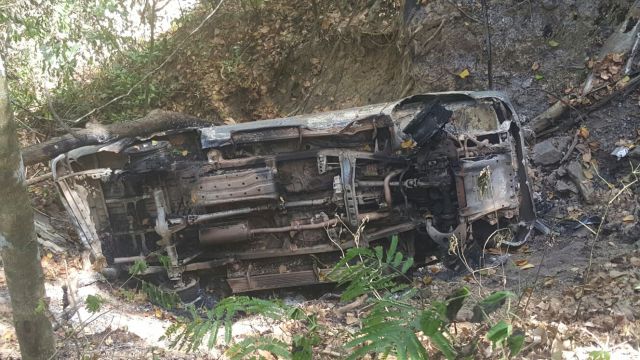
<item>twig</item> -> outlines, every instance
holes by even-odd
[[[447,1],[456,8],[461,14],[469,19],[474,22],[479,23],[482,21],[480,20],[466,12],[467,11],[463,10],[461,6],[460,6],[452,0]]]
[[[425,46],[437,36],[441,31],[445,22],[445,19],[442,19],[442,20],[437,28],[433,34],[423,42],[422,46],[424,47]]]
[[[340,358],[344,358],[345,356],[345,355],[335,351],[331,351],[329,350],[325,349],[320,352],[323,354],[328,355],[334,357]]]
[[[484,16],[485,34],[486,38],[487,66],[488,89],[493,89],[492,53],[491,35],[491,31],[489,21],[489,11],[488,7],[487,0],[481,0]]]
[[[69,134],[75,138],[79,140],[81,140],[81,139],[76,133],[64,120],[60,118],[57,112],[54,107],[50,96],[47,94],[46,96],[47,100],[47,104],[50,111],[53,116],[53,118],[64,131]]]
[[[359,297],[354,301],[339,308],[335,310],[337,314],[343,314],[354,310],[363,305],[366,301],[368,297],[366,294]]]
[[[567,151],[563,157],[560,162],[561,164],[565,162],[568,159],[575,148],[577,146],[579,134],[580,133],[579,130],[577,130],[574,135],[572,142]]]
[[[596,235],[596,231],[594,230],[586,224],[578,219],[575,219],[576,223],[577,222],[588,230],[594,235]]]
[[[549,247],[545,245],[545,249],[543,252],[536,274],[534,278],[533,284],[531,287],[531,291],[530,291],[523,309],[523,316],[526,316],[526,312],[531,298],[536,286],[541,270],[542,267]],[[520,298],[517,306],[519,306],[521,298]]]
[[[165,66],[182,48],[185,43],[193,41],[192,36],[201,29],[206,22],[215,14],[224,2],[226,0],[220,0],[218,4],[202,21],[199,25],[186,36],[182,40],[170,54],[165,59],[162,63],[152,70],[148,72],[145,76],[133,85],[131,87],[125,94],[122,94],[114,98],[102,105],[93,109],[80,117],[74,120],[73,123],[77,124],[82,122],[85,118],[126,97],[131,95],[134,89],[135,89],[141,85],[156,72]]]
[[[30,186],[47,180],[52,178],[52,173],[50,172],[48,172],[42,175],[36,176],[35,176],[26,180],[25,183],[28,186]]]

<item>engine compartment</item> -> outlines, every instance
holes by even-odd
[[[526,157],[517,115],[506,98],[498,93],[460,93],[421,94],[395,102],[333,112],[239,124],[169,131],[143,139],[123,139],[110,144],[75,149],[51,161],[54,177],[64,203],[94,261],[104,259],[108,270],[123,271],[141,258],[150,264],[145,274],[160,274],[167,285],[188,300],[199,286],[199,274],[213,274],[224,279],[233,293],[327,282],[326,273],[347,248],[387,242],[392,235],[399,235],[401,251],[422,263],[429,257],[461,254],[473,247],[481,249],[490,241],[501,245],[518,246],[525,242],[532,231],[535,215],[526,169]],[[465,252],[477,258],[482,252]]]

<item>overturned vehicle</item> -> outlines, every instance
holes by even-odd
[[[51,163],[56,184],[83,242],[97,259],[106,259],[106,273],[125,271],[138,260],[146,260],[145,274],[155,274],[187,301],[196,296],[202,277],[222,279],[232,293],[304,285],[327,281],[326,273],[347,248],[387,243],[392,235],[399,236],[401,250],[423,264],[436,257],[455,267],[463,264],[478,264],[485,246],[519,246],[530,237],[535,219],[521,131],[516,113],[507,99],[496,92],[455,92],[417,95],[394,102],[339,111],[238,124],[166,131],[147,138],[127,138],[106,145],[81,147],[56,157]]]

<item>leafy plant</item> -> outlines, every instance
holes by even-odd
[[[408,288],[406,284],[398,284],[394,279],[405,274],[413,264],[413,258],[405,258],[401,252],[397,251],[398,237],[393,235],[389,248],[385,254],[382,245],[374,248],[350,248],[329,274],[329,278],[346,288],[341,296],[343,301],[348,301],[360,296],[372,292],[377,295],[380,291],[396,293]]]
[[[206,346],[210,349],[218,343],[218,336],[221,330],[224,331],[224,342],[228,345],[227,354],[231,359],[245,359],[259,350],[267,351],[285,359],[306,360],[312,358],[312,347],[321,341],[317,335],[318,325],[314,316],[309,316],[299,308],[286,305],[279,301],[259,299],[245,296],[232,296],[222,300],[212,309],[199,311],[193,306],[189,308],[190,317],[183,317],[169,327],[162,338],[170,340],[170,347],[182,349],[188,352],[196,350],[206,342]],[[287,344],[279,339],[268,337],[248,337],[237,343],[232,345],[232,328],[233,322],[240,314],[244,315],[257,314],[278,320],[296,320],[304,327],[301,333],[292,337],[292,344]]]
[[[221,328],[224,328],[225,339],[225,343],[230,344],[232,339],[232,330],[233,320],[240,314],[261,314],[268,317],[276,319],[282,319],[288,310],[286,306],[279,302],[252,298],[244,296],[232,296],[224,299],[220,302],[212,309],[206,310],[202,317],[193,306],[189,308],[190,314],[190,318],[183,318],[169,328],[165,334],[165,337],[172,340],[170,347],[175,347],[189,351],[195,350],[208,338],[208,347],[211,348],[217,343],[217,337]]]
[[[143,273],[148,269],[148,265],[146,261],[142,260],[136,260],[133,265],[129,268],[129,273],[133,276],[138,275]]]
[[[473,322],[481,322],[486,319],[489,314],[495,311],[501,307],[506,301],[510,297],[516,296],[511,292],[507,291],[498,291],[493,293],[476,304],[473,308],[473,316],[471,320]]]
[[[47,305],[44,299],[42,298],[41,297],[38,301],[36,308],[34,310],[35,313],[38,314],[44,314],[47,309]]]
[[[609,360],[611,359],[611,355],[610,352],[602,350],[598,351],[593,351],[589,353],[589,360]]]
[[[393,236],[386,254],[381,246],[373,248],[350,248],[342,259],[329,275],[345,288],[341,299],[348,301],[365,294],[371,294],[371,311],[362,318],[362,328],[354,334],[354,339],[347,343],[347,347],[353,349],[348,359],[358,359],[369,353],[380,354],[383,358],[391,354],[395,355],[398,359],[428,359],[428,353],[416,334],[422,332],[437,349],[448,359],[455,359],[458,355],[448,329],[471,294],[468,288],[462,287],[447,297],[445,301],[434,301],[427,307],[417,306],[422,299],[416,298],[417,292],[404,284],[398,284],[397,278],[405,275],[414,262],[411,258],[405,258],[401,252],[397,251],[398,240],[397,236]],[[490,329],[486,337],[496,346],[508,345],[512,356],[520,351],[524,338],[519,334],[513,334],[513,328],[503,321]],[[473,321],[480,322],[486,320],[487,316],[499,309],[512,294],[506,291],[497,291],[473,305]]]
[[[458,289],[443,301],[433,301],[426,306],[416,290],[405,283],[400,283],[396,280],[406,274],[414,262],[397,250],[398,238],[393,236],[386,252],[383,247],[350,249],[329,274],[330,278],[345,288],[341,298],[346,302],[366,294],[369,300],[368,311],[361,316],[362,326],[344,346],[349,359],[359,359],[372,352],[383,358],[392,355],[399,359],[428,359],[429,355],[424,345],[420,333],[449,360],[461,355],[449,330],[457,315],[471,296],[469,289],[465,287]],[[193,351],[206,342],[211,349],[217,342],[219,332],[224,328],[225,342],[229,346],[226,353],[232,360],[250,358],[260,350],[266,351],[284,359],[305,360],[313,358],[313,347],[320,342],[319,329],[315,317],[307,315],[299,308],[287,306],[278,301],[263,300],[241,296],[225,298],[214,309],[198,312],[193,306],[189,309],[191,317],[181,319],[167,330],[164,337],[171,340],[170,346]],[[268,337],[249,337],[231,345],[233,321],[241,314],[260,314],[269,318],[297,320],[304,324],[304,331],[292,337],[291,345],[279,339]],[[515,356],[521,351],[524,340],[523,334],[513,329],[512,325],[502,320],[488,330],[486,337],[494,346],[506,349],[509,356]],[[473,304],[474,318],[480,322],[487,320],[489,315],[499,309],[513,294],[506,291],[498,291]]]
[[[151,302],[160,306],[166,309],[172,309],[176,308],[181,301],[180,297],[174,292],[166,291],[146,281],[142,281],[142,290]]]
[[[93,314],[99,312],[103,304],[105,301],[101,296],[97,295],[88,295],[85,299],[85,307],[87,311]]]
[[[282,359],[294,359],[290,349],[290,345],[280,340],[268,337],[252,336],[244,339],[238,343],[231,346],[225,353],[230,359],[253,359],[258,357],[252,357],[251,355],[261,350],[267,351],[277,356]]]

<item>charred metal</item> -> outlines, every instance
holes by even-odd
[[[387,242],[391,235],[399,235],[401,251],[423,262],[431,256],[445,257],[452,252],[474,254],[471,249],[482,249],[489,241],[518,247],[531,235],[535,217],[519,120],[510,102],[498,92],[456,92],[412,96],[401,101],[339,111],[239,124],[187,129],[162,133],[143,139],[124,139],[107,145],[81,147],[52,160],[53,177],[83,242],[96,259],[105,258],[109,271],[124,270],[139,258],[151,264],[145,272],[160,274],[171,287],[189,299],[197,288],[199,275],[214,275],[225,279],[232,293],[326,282],[324,274],[347,248]]]

